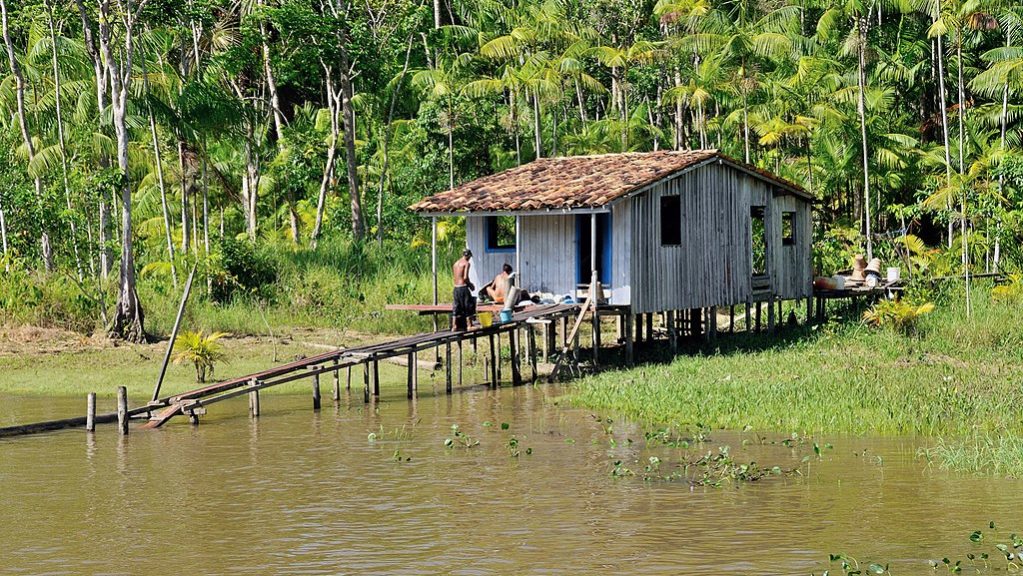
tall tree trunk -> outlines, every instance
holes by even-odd
[[[383,212],[384,186],[387,178],[389,163],[389,146],[392,133],[392,125],[398,96],[402,88],[405,77],[409,68],[410,58],[414,36],[410,34],[407,41],[407,46],[402,70],[399,75],[397,84],[391,94],[388,109],[388,113],[385,121],[384,132],[382,141],[383,163],[378,184],[376,221],[377,225],[377,239],[378,245],[382,246],[384,237],[382,220]]]
[[[84,280],[84,271],[79,250],[77,224],[71,200],[71,194],[68,176],[67,158],[63,122],[61,98],[61,83],[57,52],[57,39],[53,8],[47,5],[48,26],[50,34],[53,75],[54,79],[55,109],[59,148],[61,157],[62,179],[65,200],[71,235],[71,241],[76,267],[76,271],[79,282]]]
[[[964,137],[965,97],[963,74],[962,31],[960,27],[957,31],[957,47],[958,104],[959,158],[959,172],[961,181],[966,171],[965,166],[964,151],[966,147],[966,142]],[[966,310],[967,317],[971,316],[972,310],[969,267],[970,261],[967,228],[967,190],[966,186],[960,186],[962,196],[960,206],[960,227],[962,251],[961,257],[964,277]]]
[[[534,116],[534,137],[535,157],[539,158],[543,157],[542,130],[541,111],[538,92],[534,91],[532,95]]]
[[[191,225],[190,223],[189,190],[185,156],[185,144],[183,138],[178,134],[177,149],[179,176],[179,180],[181,196],[181,225],[182,231],[181,250],[183,254],[188,255],[190,248],[190,235]]]
[[[940,34],[936,39],[940,103],[942,122],[944,156],[946,167],[946,186],[951,187],[951,169],[952,171],[950,148],[950,141],[948,125],[945,79],[944,64],[944,56]],[[950,249],[952,245],[953,229],[953,223],[950,216],[947,227],[947,244]],[[946,206],[947,211],[951,214],[951,204]]]
[[[1004,153],[1006,147],[1007,119],[1008,107],[1009,85],[1007,81],[1003,88],[1001,113],[1000,118],[1000,147]],[[996,216],[995,237],[993,259],[993,271],[997,273],[999,269],[1001,253],[1001,244],[1000,239],[1002,231],[1002,217],[1000,209]],[[998,185],[999,197],[1003,197],[1004,175],[1000,171],[998,179]],[[1010,25],[1006,32],[1006,47],[1012,47],[1012,28]]]
[[[159,187],[161,202],[162,217],[163,221],[168,258],[170,264],[173,286],[177,289],[178,283],[176,269],[174,265],[174,245],[172,237],[168,201],[166,186],[162,164],[162,153],[159,142],[156,124],[151,105],[147,105],[147,113]],[[143,62],[142,75],[146,95],[150,95],[147,75]]]
[[[82,0],[75,0],[82,24],[84,44],[92,62],[94,72],[96,91],[97,111],[104,111],[107,106],[108,73],[99,51],[93,30],[93,24]],[[100,270],[100,278],[105,280],[109,275],[110,268],[112,261],[112,255],[109,245],[109,210],[105,191],[101,191],[98,203],[98,234]],[[109,168],[110,160],[106,154],[101,152],[98,163],[101,169]]]
[[[869,170],[869,158],[865,114],[865,45],[867,38],[866,29],[866,17],[860,17],[858,24],[858,66],[857,70],[858,88],[858,96],[857,107],[860,121],[863,175],[864,227],[866,242],[867,259],[873,259],[873,246],[871,224],[871,218]]]
[[[15,80],[15,89],[17,113],[21,133],[28,157],[29,165],[33,161],[35,154],[35,148],[28,129],[25,105],[25,94],[26,84],[20,65],[16,57],[13,42],[10,35],[6,0],[0,0],[0,23],[2,23],[2,33],[6,48],[10,68]],[[47,229],[47,220],[43,203],[43,188],[41,178],[37,176],[33,178],[37,205],[42,225],[42,231],[40,235],[40,243],[41,253],[45,270],[50,273],[53,269],[53,258],[49,235]]]
[[[112,37],[111,22],[120,20],[111,16],[109,0],[99,0],[99,16],[98,20],[100,44],[109,74],[113,123],[117,141],[117,157],[121,178],[121,259],[118,296],[113,319],[109,332],[112,337],[124,339],[131,342],[144,342],[146,338],[144,327],[144,316],[137,292],[133,245],[131,192],[128,149],[130,136],[126,120],[128,99],[132,77],[132,61],[134,54],[134,34],[135,8],[130,0],[125,0],[124,11],[123,49],[119,57],[115,57],[111,42]]]
[[[314,226],[310,236],[310,246],[315,250],[321,230],[327,194],[330,188],[334,173],[338,139],[340,130],[340,94],[335,91],[331,67],[321,60],[321,64],[325,73],[325,91],[330,117],[331,129],[326,162],[324,168],[319,191]]]
[[[2,244],[2,255],[4,259],[4,271],[9,273],[10,269],[9,253],[6,221],[3,205],[3,194],[0,192],[0,244]]]

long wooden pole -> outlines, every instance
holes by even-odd
[[[173,349],[179,329],[196,270],[196,265],[193,265],[186,282],[175,321],[162,365],[159,377],[154,389],[151,401],[158,401],[159,394]]]

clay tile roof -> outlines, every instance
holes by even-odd
[[[714,150],[689,150],[595,155],[538,159],[530,163],[472,181],[423,199],[410,207],[413,211],[431,213],[561,210],[598,208],[682,170],[716,158],[772,181],[805,197],[801,188],[770,173],[734,160]]]

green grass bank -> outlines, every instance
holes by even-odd
[[[936,297],[937,311],[922,319],[917,335],[905,335],[891,330],[870,328],[852,319],[814,328],[788,328],[775,338],[764,335],[724,335],[713,345],[705,344],[687,351],[668,363],[652,363],[635,369],[606,372],[579,382],[569,400],[577,405],[618,414],[644,422],[686,428],[699,424],[719,428],[824,434],[878,434],[926,436],[937,441],[930,453],[952,468],[1023,476],[1023,462],[1019,457],[1023,434],[1023,307],[1018,303],[993,302],[987,285],[974,287],[972,317],[965,317],[965,299],[950,286],[947,295]]]

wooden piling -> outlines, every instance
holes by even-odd
[[[755,322],[755,332],[759,333],[761,330],[762,306],[762,303],[758,301],[756,304],[755,317],[756,315]]]
[[[380,389],[379,366],[379,362],[375,359],[373,362],[373,397],[380,397]]]
[[[318,373],[313,375],[312,382],[312,396],[313,410],[317,411],[321,409],[320,377]],[[311,367],[315,370],[318,367]]]
[[[768,333],[773,333],[775,329],[775,307],[773,301],[768,301]]]
[[[536,382],[538,375],[537,358],[538,356],[536,343],[535,332],[532,325],[527,323],[526,325],[529,360],[531,371],[531,381]]]
[[[118,427],[121,434],[126,436],[129,432],[128,419],[128,407],[127,390],[125,386],[119,386],[117,389],[117,409]]]
[[[346,390],[349,391],[351,390],[352,376],[352,366],[348,366],[346,370]]]
[[[631,367],[634,362],[633,326],[633,320],[634,316],[630,309],[625,312],[624,319],[625,327],[624,325],[626,365]]]
[[[746,333],[751,331],[752,307],[751,302],[747,301],[745,304],[745,315],[744,324]]]
[[[517,360],[518,356],[518,344],[514,329],[509,335],[510,360],[512,375],[512,380],[513,386],[517,386],[522,383],[521,378],[520,367]]]
[[[332,399],[335,404],[339,404],[341,396],[340,391],[340,371],[338,367],[338,360],[336,357],[333,362],[334,369],[333,374],[333,386]]]
[[[645,340],[649,342],[653,342],[653,316],[652,312],[647,314],[645,329]]]
[[[730,304],[729,309],[729,334],[734,334],[735,316],[735,306]]]
[[[444,359],[445,367],[445,388],[446,394],[452,394],[452,369],[451,364],[452,356],[451,343],[449,342],[445,344],[445,361]]]
[[[370,400],[370,371],[369,362],[368,360],[362,364],[363,368],[364,392],[364,402],[369,404]]]
[[[708,332],[709,336],[712,341],[716,339],[718,332],[717,319],[718,313],[717,306],[711,306],[708,310]]]
[[[806,297],[806,325],[809,326],[812,324],[812,320],[813,312],[812,308],[813,304],[813,297]]]
[[[260,405],[259,390],[255,389],[248,393],[249,399],[250,417],[259,417],[260,413]],[[254,378],[250,380],[250,385],[254,387],[259,385],[259,381]]]
[[[670,350],[673,355],[677,353],[678,348],[675,312],[673,309],[666,312]]]
[[[414,396],[414,379],[416,359],[414,353],[410,352],[407,357],[408,362],[407,379],[407,398],[412,399]]]
[[[637,314],[634,316],[635,320],[635,342],[639,343],[643,342],[643,333],[644,335],[643,324],[644,324],[643,319],[644,319],[643,314]]]
[[[490,386],[496,388],[498,385],[499,380],[498,363],[498,353],[495,342],[495,334],[489,334],[489,350],[490,354],[489,358],[490,380]]]
[[[96,403],[96,392],[91,392],[87,394],[86,432],[95,432]]]

